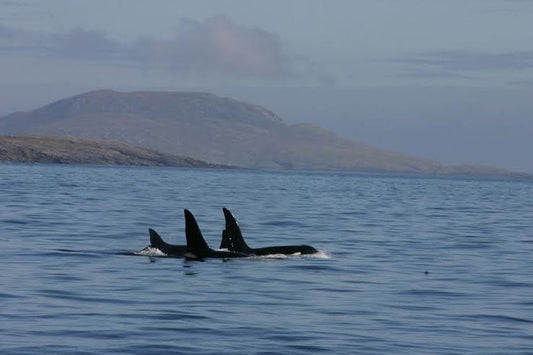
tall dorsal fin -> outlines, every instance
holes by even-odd
[[[203,237],[199,227],[193,215],[189,210],[185,209],[184,211],[185,219],[185,230],[187,245],[188,248],[203,249],[209,249],[208,245]]]
[[[232,250],[232,243],[225,229],[222,232],[222,236],[221,243],[219,249],[225,249]]]
[[[221,248],[223,243],[228,249],[236,251],[247,251],[251,249],[245,242],[240,229],[238,223],[232,213],[227,209],[223,208],[225,219],[225,229],[223,232],[223,236],[221,246]]]

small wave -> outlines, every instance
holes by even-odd
[[[148,246],[141,250],[133,253],[136,255],[149,256],[168,256],[160,250],[156,248],[153,248]]]
[[[298,258],[302,258],[325,259],[331,259],[331,256],[326,253],[327,252],[321,251],[316,252],[318,253],[310,254],[305,254],[303,255],[299,252],[287,255],[288,254],[271,254],[256,256],[253,255],[249,258],[256,259],[264,260],[275,259],[281,259]]]
[[[306,257],[320,259],[331,259],[331,255],[328,253],[324,251],[319,250],[317,253],[305,255],[303,256]]]
[[[452,298],[457,297],[466,297],[469,295],[466,293],[441,290],[429,289],[409,289],[411,290],[406,290],[398,292],[401,294],[408,295],[425,296],[448,297]]]
[[[248,258],[252,259],[267,260],[286,259],[298,257],[306,258],[323,259],[329,259],[332,257],[324,251],[320,251],[313,254],[307,254],[303,255],[299,252],[292,254],[288,255],[284,254],[272,254],[256,256],[257,255],[250,255]],[[143,250],[133,252],[134,255],[148,256],[163,257],[168,255],[158,249],[147,246]],[[220,248],[219,251],[228,251],[228,249]]]
[[[465,317],[475,319],[484,319],[494,321],[512,322],[523,323],[533,323],[533,320],[525,318],[511,316],[505,315],[480,314],[479,314],[476,314],[472,315],[465,315]]]
[[[4,223],[10,224],[14,224],[21,225],[28,224],[29,222],[24,220],[10,219],[5,219],[1,221]]]
[[[250,259],[265,260],[272,260],[283,259],[287,259],[291,256],[283,254],[268,254],[266,255],[252,255],[249,257]]]

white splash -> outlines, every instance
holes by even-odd
[[[270,254],[259,256],[255,256],[253,255],[249,257],[254,259],[269,260],[283,259],[300,258],[306,258],[327,259],[331,259],[330,255],[323,251],[318,251],[317,253],[311,254],[305,254],[303,255],[299,252],[287,255],[288,254]]]
[[[269,254],[265,255],[261,255],[259,256],[253,255],[250,257],[254,259],[267,260],[287,259],[291,257],[290,255],[282,254]]]
[[[331,259],[331,255],[324,251],[319,250],[317,253],[312,254],[304,255],[304,257],[314,258],[321,259]]]
[[[164,253],[160,250],[156,248],[153,248],[149,246],[148,246],[143,249],[134,253],[135,255],[150,256],[166,256],[168,255]]]

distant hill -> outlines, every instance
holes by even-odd
[[[45,163],[78,164],[121,165],[150,166],[195,167],[214,167],[213,165],[193,159],[167,154],[163,154],[146,149],[134,147],[124,143],[88,140],[84,139],[64,137],[34,136],[0,136],[0,161],[5,162]]]
[[[446,167],[438,162],[382,150],[371,146],[341,138],[333,133],[311,124],[288,125],[272,112],[262,107],[206,93],[182,92],[136,92],[126,93],[107,90],[99,90],[64,99],[31,111],[14,113],[0,119],[0,134],[20,135],[40,134],[78,137],[125,142],[135,146],[144,147],[166,153],[182,155],[217,164],[256,168],[309,169],[341,169],[359,171],[421,173],[453,173],[457,168],[462,173],[488,172],[505,173],[501,170],[473,167]]]

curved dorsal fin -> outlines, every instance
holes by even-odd
[[[159,249],[160,250],[165,253],[166,253],[167,249],[167,244],[155,230],[151,229],[149,229],[150,241],[150,247]]]
[[[189,210],[185,209],[184,211],[185,219],[185,232],[187,244],[187,248],[204,249],[209,249],[208,245],[203,237],[199,227],[193,215]]]
[[[223,208],[225,219],[225,229],[223,232],[223,236],[221,245],[221,249],[223,243],[228,250],[240,251],[247,251],[251,249],[245,242],[240,229],[238,223],[232,213],[227,209]]]

